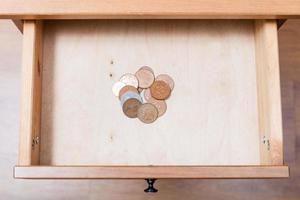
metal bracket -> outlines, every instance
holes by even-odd
[[[263,141],[262,139],[263,144],[267,145],[267,150],[270,151],[270,140],[265,137],[267,136],[263,136]]]
[[[36,145],[39,145],[39,137],[37,136],[33,136],[32,143],[32,149],[34,149]]]

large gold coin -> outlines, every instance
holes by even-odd
[[[128,85],[126,86],[125,86],[122,88],[121,89],[119,93],[119,98],[121,101],[121,97],[126,93],[130,91],[131,92],[138,93],[138,91],[134,86]]]
[[[148,124],[151,123],[152,123],[157,119],[158,115],[158,111],[156,107],[152,104],[148,103],[144,104],[143,104],[139,107],[137,115],[138,119],[143,122]]]
[[[139,83],[139,87],[142,88],[149,88],[153,83],[155,79],[154,74],[150,71],[146,69],[141,69],[137,71],[135,75],[137,78]]]
[[[164,81],[157,80],[159,81],[155,81],[152,85],[150,89],[151,93],[151,96],[156,99],[160,100],[164,100],[168,98],[170,96],[171,90],[170,86]]]
[[[123,103],[123,104],[122,108],[123,112],[127,117],[132,118],[136,118],[138,113],[139,107],[141,106],[141,102],[137,99],[135,98],[131,98],[127,100]]]
[[[170,87],[172,91],[174,87],[174,81],[173,80],[169,75],[165,74],[161,74],[157,76],[156,79],[156,80],[160,80],[165,81]]]
[[[165,100],[159,100],[152,98],[151,98],[147,101],[152,104],[157,108],[158,112],[158,117],[161,117],[167,110],[167,105]]]

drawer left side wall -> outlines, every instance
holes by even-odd
[[[39,20],[32,20],[28,21],[24,21],[23,26],[23,44],[21,84],[21,99],[20,122],[19,154],[19,165],[38,165],[39,163],[40,140],[41,114],[41,95],[42,73],[42,48],[43,22]]]

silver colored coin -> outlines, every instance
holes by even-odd
[[[142,102],[142,99],[140,95],[134,92],[129,91],[127,92],[126,93],[122,95],[121,100],[121,105],[123,106],[124,103],[129,99],[135,98],[136,99],[141,102]]]
[[[142,102],[145,103],[147,103],[148,102],[146,98],[145,97],[145,91],[147,90],[143,89],[140,93],[141,99],[142,97]]]
[[[148,87],[147,89],[143,89],[141,93],[140,94],[143,100],[143,103],[149,103],[149,102],[152,98],[150,89]]]
[[[126,86],[126,84],[122,82],[119,81],[117,82],[112,86],[112,90],[113,94],[117,97],[119,96],[119,93],[122,88]]]
[[[149,102],[149,101],[152,97],[151,92],[149,88],[145,89],[144,93],[144,97],[147,102]]]
[[[134,86],[132,87],[138,88],[139,83],[137,77],[133,74],[128,73],[126,74],[125,74],[122,76],[121,77],[119,80],[121,82],[125,83],[127,85]]]

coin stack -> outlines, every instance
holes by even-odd
[[[115,83],[112,88],[114,95],[118,97],[121,103],[122,108],[123,112],[127,117],[132,118],[137,118],[144,123],[153,123],[157,118],[161,116],[165,113],[167,109],[167,105],[165,100],[169,98],[174,87],[174,81],[169,75],[165,74],[161,74],[155,77],[154,72],[150,67],[144,66],[139,69],[135,74],[127,73],[122,76],[121,77],[118,82]]]

